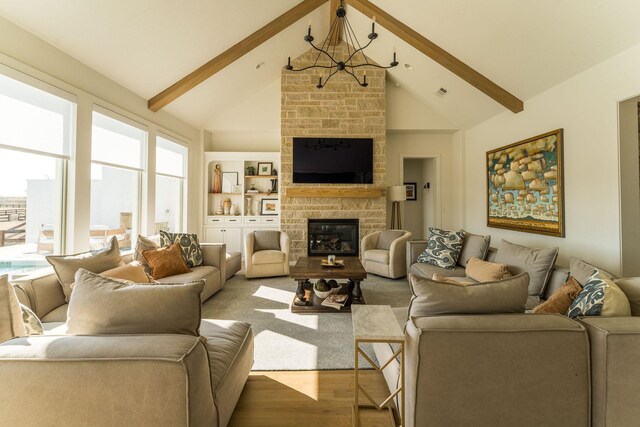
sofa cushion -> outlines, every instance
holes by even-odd
[[[280,243],[280,232],[275,230],[255,230],[254,233],[254,252],[268,250],[274,250],[279,251],[281,250]]]
[[[170,276],[187,273],[190,271],[183,258],[180,246],[176,243],[172,244],[172,245],[156,249],[148,250],[141,252],[146,259],[152,271],[152,275],[153,279],[159,279]]]
[[[194,267],[190,272],[158,279],[156,283],[164,283],[168,284],[173,283],[182,283],[193,282],[201,280],[205,282],[203,290],[201,294],[201,300],[203,302],[216,292],[221,289],[224,280],[221,276],[220,269],[212,266],[201,266],[197,267]]]
[[[252,262],[254,265],[265,264],[283,263],[285,260],[285,254],[279,250],[263,250],[252,253]]]
[[[68,317],[67,321],[69,334],[91,335],[104,334],[177,334],[197,335],[200,321],[201,303],[200,294],[204,286],[203,281],[180,284],[132,284],[108,278],[80,269],[76,275],[74,294],[69,304]]]
[[[411,301],[409,310],[410,316],[417,317],[450,314],[477,314],[500,313],[524,313],[527,299],[527,291],[529,283],[529,277],[526,272],[519,275],[501,281],[480,283],[466,286],[462,286],[439,282],[413,275],[409,276],[410,287],[414,296]]]
[[[433,265],[425,263],[413,263],[409,269],[409,273],[411,273],[428,278],[432,278],[434,274],[438,274],[442,276],[449,277],[466,277],[465,267],[457,266],[452,270],[443,268]]]
[[[491,237],[490,235],[483,236],[469,233],[465,231],[463,245],[457,264],[465,268],[468,260],[474,257],[484,260],[490,245]]]
[[[59,322],[66,322],[67,318],[67,313],[69,304],[65,303],[45,315],[41,319],[42,323]]]
[[[180,247],[182,256],[188,267],[192,268],[193,267],[202,265],[203,261],[203,256],[197,234],[179,233],[171,233],[161,230],[160,233],[160,240],[161,246],[165,246],[174,244],[178,244]]]
[[[403,236],[406,232],[402,230],[385,230],[380,232],[376,249],[380,249],[389,251],[393,242],[397,239]]]
[[[558,248],[540,249],[534,249],[511,243],[503,239],[496,255],[495,262],[505,264],[508,266],[510,272],[514,274],[520,274],[525,271],[529,273],[530,278],[529,291],[529,295],[534,296],[542,296],[546,285],[550,277],[558,252]]]
[[[582,286],[584,286],[594,273],[595,270],[597,270],[609,277],[614,278],[614,275],[605,270],[595,266],[580,259],[573,257],[570,260],[570,275],[574,277],[580,284]]]
[[[389,264],[390,254],[389,250],[379,249],[371,249],[364,252],[363,257],[365,260],[372,261],[387,265]]]
[[[608,275],[595,270],[591,277],[586,282],[582,290],[574,300],[571,305],[567,313],[567,317],[574,318],[581,316],[631,316],[631,311],[629,301],[622,290],[618,287]]]
[[[465,271],[467,276],[479,282],[485,282],[502,280],[512,276],[505,264],[502,264],[484,261],[476,257],[473,257],[468,260]]]
[[[149,277],[140,263],[134,260],[132,263],[127,264],[108,270],[101,272],[100,275],[106,277],[128,281],[135,283],[150,283]]]
[[[149,265],[146,259],[142,254],[143,251],[156,249],[160,248],[159,238],[155,239],[154,237],[150,238],[144,236],[138,235],[135,249],[133,257],[134,260],[140,262],[143,267],[148,274],[152,273],[151,267]]]
[[[464,231],[457,232],[438,229],[433,227],[429,227],[429,237],[427,243],[427,247],[423,253],[419,255],[417,261],[433,265],[447,269],[454,269],[461,251],[464,238]]]
[[[581,286],[575,278],[570,277],[564,285],[551,295],[549,299],[541,304],[533,308],[532,312],[536,314],[545,313],[551,313],[566,314],[570,307],[574,299],[578,296],[582,289]]]
[[[633,316],[640,316],[640,277],[636,277],[632,278],[624,278],[615,280],[615,282],[622,291],[624,292],[628,299],[630,304],[631,312]]]
[[[65,297],[65,299],[68,303],[72,290],[71,285],[74,281],[75,273],[81,268],[94,273],[99,273],[123,265],[122,259],[119,248],[117,237],[113,236],[108,244],[105,248],[98,250],[70,255],[52,256],[47,256],[46,259],[53,267],[56,275],[62,287]]]
[[[10,284],[6,275],[0,275],[0,343],[11,339],[15,337],[28,335],[22,317],[22,313],[20,308],[20,304],[12,285]]]

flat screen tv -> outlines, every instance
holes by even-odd
[[[321,138],[293,137],[293,183],[311,183],[348,184],[352,183],[367,184],[373,183],[373,138]]]

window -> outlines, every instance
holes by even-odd
[[[156,232],[163,230],[174,232],[182,232],[184,228],[185,188],[188,148],[159,135],[156,139],[156,187],[155,212]]]
[[[66,184],[66,170],[72,136],[75,126],[76,106],[69,95],[25,76],[19,77],[22,82],[0,73],[0,274],[7,273],[15,274],[47,266],[44,255],[63,252],[64,195]],[[7,71],[11,76],[18,73]]]
[[[119,120],[114,118],[115,114],[105,112],[93,111],[92,140],[91,194],[90,209],[90,245],[92,250],[105,246],[113,236],[116,236],[122,250],[132,249],[132,236],[137,236],[140,224],[140,208],[143,162],[147,139],[147,132],[141,126],[123,118]]]

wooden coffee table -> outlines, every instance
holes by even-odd
[[[298,286],[291,307],[292,313],[347,312],[351,312],[351,304],[366,304],[359,283],[366,278],[367,274],[358,257],[345,257],[339,259],[344,261],[344,267],[322,267],[322,257],[300,257],[290,272],[290,277],[298,282]],[[348,294],[349,296],[345,305],[342,309],[338,310],[334,308],[321,305],[322,299],[317,297],[313,291],[313,286],[309,279],[322,279],[336,279],[341,286],[339,294]],[[310,290],[311,301],[305,301],[305,290]],[[340,283],[340,279],[345,279],[348,281]],[[298,305],[302,303],[306,305]]]

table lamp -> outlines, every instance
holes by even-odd
[[[395,185],[389,187],[388,192],[388,198],[392,203],[392,210],[391,229],[401,229],[400,202],[406,201],[406,187],[403,185]]]

